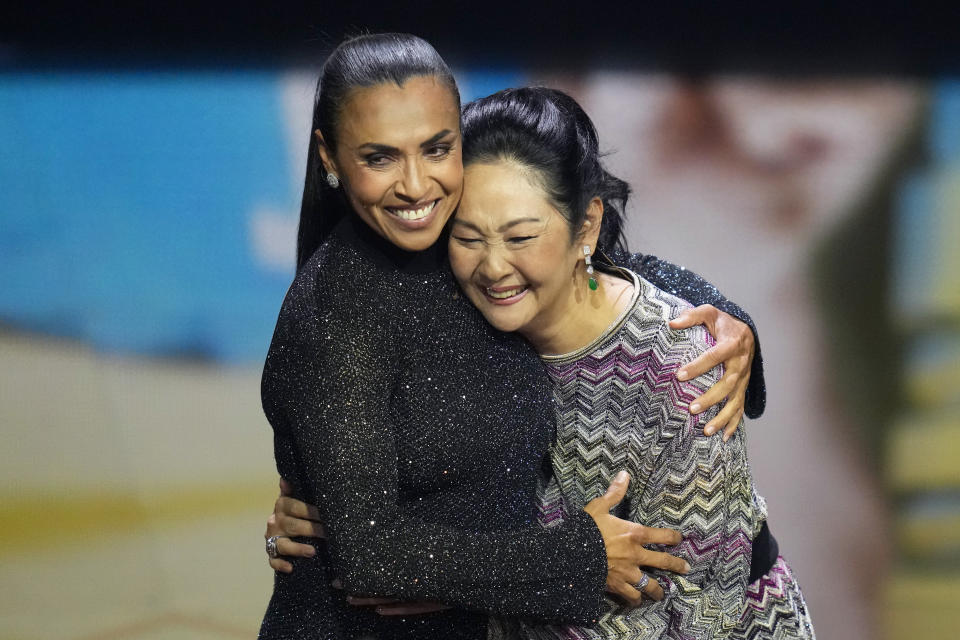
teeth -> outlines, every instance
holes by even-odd
[[[419,209],[413,210],[393,209],[392,213],[401,218],[407,220],[419,220],[424,218],[431,212],[437,202],[435,201]]]
[[[494,291],[488,288],[486,291],[489,296],[498,299],[504,299],[515,296],[524,291],[525,287],[516,287],[518,288],[502,291]]]

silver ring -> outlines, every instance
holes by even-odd
[[[650,580],[650,576],[647,574],[643,574],[642,578],[638,582],[633,585],[637,590],[642,592],[643,590],[648,584]]]
[[[266,552],[269,557],[274,559],[278,558],[280,554],[277,547],[277,543],[278,539],[285,536],[274,535],[266,539]]]

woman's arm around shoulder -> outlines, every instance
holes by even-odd
[[[615,264],[629,268],[656,286],[685,300],[695,307],[708,305],[746,324],[753,336],[751,347],[752,357],[744,374],[750,377],[745,389],[744,412],[749,418],[758,418],[764,412],[766,396],[762,357],[758,332],[749,314],[736,304],[728,299],[712,284],[697,274],[682,267],[660,259],[652,255],[616,251],[610,257]],[[704,322],[702,315],[692,315],[691,322]],[[732,363],[725,360],[728,369],[733,369]],[[714,334],[718,340],[722,337]]]

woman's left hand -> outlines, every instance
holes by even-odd
[[[269,565],[276,571],[291,574],[294,566],[287,558],[292,557],[313,557],[317,550],[311,545],[296,542],[290,539],[295,536],[304,537],[325,538],[326,534],[316,507],[292,498],[292,486],[285,479],[279,478],[280,494],[275,502],[274,512],[268,517],[264,538],[268,540],[272,537],[276,537],[276,545],[277,557],[268,557]]]
[[[693,309],[689,309],[670,321],[669,326],[674,329],[682,329],[703,324],[716,341],[716,345],[706,351],[693,361],[681,367],[677,374],[677,379],[686,380],[699,376],[722,362],[725,371],[718,382],[689,405],[690,413],[699,414],[727,398],[721,411],[704,426],[705,435],[712,435],[722,428],[725,442],[735,433],[744,412],[746,391],[748,387],[755,347],[753,333],[747,324],[711,305],[702,305]]]

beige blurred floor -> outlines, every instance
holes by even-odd
[[[0,638],[22,640],[181,639],[254,637],[273,584],[262,550],[262,530],[275,493],[270,433],[259,407],[259,371],[225,370],[202,364],[101,357],[73,343],[2,333],[0,337],[0,418],[5,444],[0,455],[3,482],[0,506]]]

